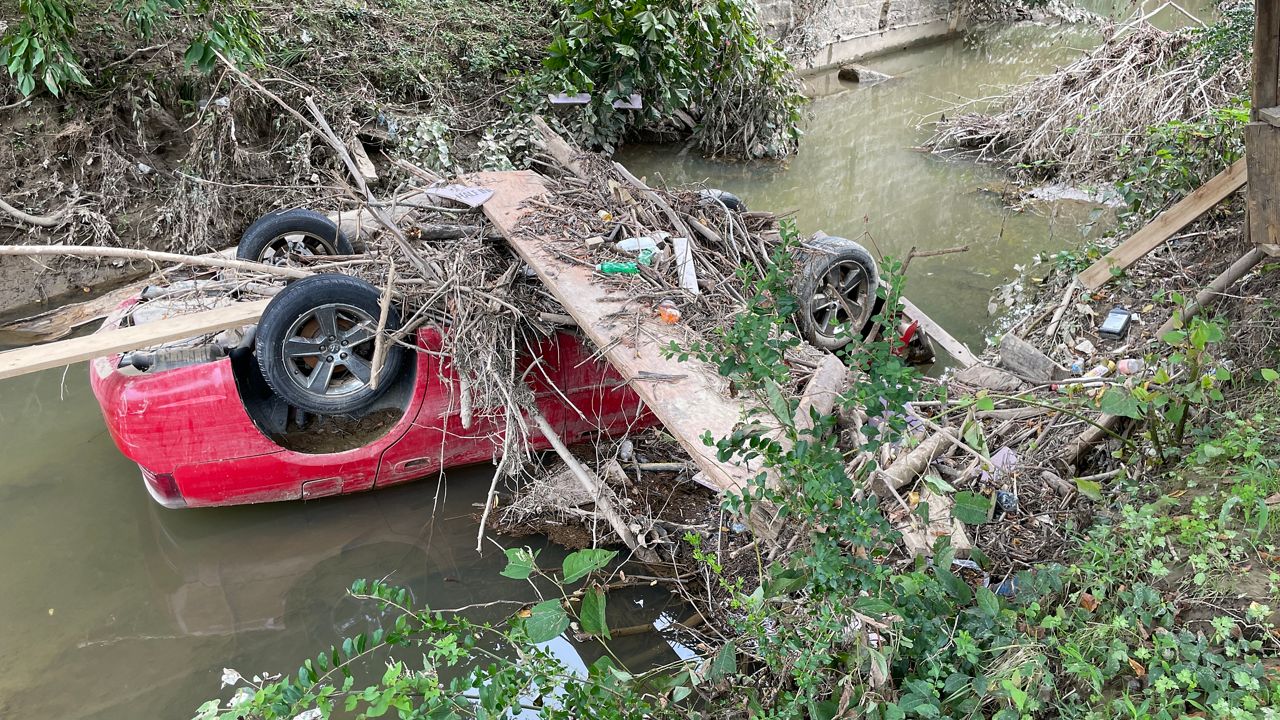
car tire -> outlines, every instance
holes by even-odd
[[[237,248],[238,259],[277,265],[287,264],[289,253],[305,255],[354,255],[352,243],[334,222],[322,214],[307,209],[296,209],[265,214],[257,220],[243,233]]]
[[[392,385],[402,370],[409,350],[397,344],[389,344],[375,390],[371,376],[376,327],[380,313],[380,291],[357,277],[334,274],[322,274],[293,282],[271,299],[260,320],[255,343],[255,354],[263,376],[273,392],[293,406],[309,412],[327,415],[356,414],[368,408]],[[397,310],[393,305],[389,310],[386,330],[399,328],[400,318]]]
[[[806,247],[812,250],[799,269],[795,290],[798,303],[797,321],[804,338],[815,347],[830,351],[838,350],[856,337],[865,337],[884,302],[878,296],[879,280],[877,264],[869,252],[860,244],[844,238],[826,236],[806,243]]]
[[[700,198],[704,204],[720,204],[729,210],[735,212],[747,212],[747,205],[741,198],[732,193],[718,189],[705,189],[700,192]]]

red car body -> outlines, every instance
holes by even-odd
[[[441,353],[415,352],[416,375],[401,418],[380,437],[354,449],[324,454],[302,453],[279,446],[253,420],[242,397],[243,372],[238,376],[231,357],[158,372],[128,372],[119,368],[121,355],[96,358],[90,364],[91,384],[112,437],[123,454],[139,464],[148,492],[165,507],[207,507],[315,498],[365,491],[429,476],[447,468],[492,460],[501,448],[501,414],[476,411],[470,428],[462,427],[459,384],[449,361]],[[619,436],[655,422],[638,397],[606,363],[593,357],[576,335],[562,331],[543,341],[525,364],[536,358],[542,368],[526,374],[540,410],[567,443],[599,434]],[[417,334],[420,349],[438,351],[443,346],[440,331],[426,328]],[[101,333],[117,327],[133,300],[105,320]],[[551,444],[538,432],[530,433],[533,449],[546,450]]]

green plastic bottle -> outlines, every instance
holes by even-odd
[[[636,262],[605,262],[596,265],[596,269],[600,272],[606,274],[638,274],[639,270]]]

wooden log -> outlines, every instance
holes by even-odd
[[[1248,178],[1248,164],[1244,157],[1230,166],[1157,217],[1079,275],[1080,282],[1089,291],[1095,290],[1110,281],[1113,269],[1122,270],[1128,267],[1173,236],[1220,202],[1245,185]]]
[[[1000,364],[1028,381],[1041,384],[1048,383],[1067,377],[1070,373],[1040,351],[1015,335],[1006,333],[1002,338],[999,348]]]
[[[844,387],[849,370],[839,358],[833,354],[827,352],[820,361],[814,373],[804,388],[795,413],[794,423],[799,434],[803,434],[813,429],[814,423],[812,417],[815,411],[820,418],[830,415],[838,398]]]
[[[89,300],[66,305],[9,323],[0,328],[0,336],[6,343],[23,344],[54,341],[67,336],[76,328],[108,315],[127,300],[138,295],[147,283],[133,283]]]
[[[1124,417],[1110,414],[1100,414],[1095,423],[1083,431],[1063,450],[1059,456],[1060,461],[1071,467],[1077,466],[1085,454],[1093,447],[1110,435],[1108,431],[1113,431]]]
[[[1067,309],[1074,298],[1076,292],[1080,286],[1080,282],[1079,278],[1073,278],[1064,291],[1062,298],[1054,309],[1048,326],[1046,329],[1046,336],[1050,344],[1055,342]]]
[[[952,440],[942,433],[934,433],[906,454],[896,460],[883,471],[876,474],[871,484],[871,491],[882,497],[891,497],[890,488],[894,491],[908,484],[924,473],[930,463],[952,446]]]
[[[351,154],[357,170],[366,183],[373,184],[377,183],[380,178],[376,167],[369,157],[362,142],[357,139],[347,144],[347,147]]]
[[[951,516],[954,502],[950,496],[936,493],[926,485],[920,496],[920,503],[928,505],[928,521],[923,523],[913,515],[906,523],[898,527],[905,548],[912,557],[931,557],[937,538],[947,535],[951,536],[951,547],[955,552],[956,557],[967,558],[972,550],[972,544],[962,523]]]
[[[1253,64],[1251,96],[1253,109],[1265,108],[1280,105],[1280,21],[1280,8],[1274,0],[1260,0],[1256,3],[1255,16],[1255,28],[1253,48]]]
[[[241,303],[137,326],[104,330],[88,336],[7,351],[0,353],[0,380],[43,370],[181,339],[208,334],[257,322],[269,300]]]
[[[916,321],[929,337],[944,348],[962,367],[968,367],[979,363],[978,359],[970,349],[958,340],[905,297],[902,298],[903,312],[909,319]]]
[[[303,278],[311,276],[313,272],[285,266],[276,266],[224,257],[218,254],[197,256],[115,247],[47,245],[0,245],[0,256],[66,256],[104,258],[116,258],[202,267],[232,269],[291,278]]]
[[[1214,279],[1205,289],[1201,290],[1187,306],[1180,310],[1175,310],[1157,331],[1156,337],[1161,338],[1167,333],[1182,326],[1204,308],[1216,301],[1228,288],[1237,282],[1269,254],[1262,249],[1255,246],[1239,258]]]
[[[954,377],[954,381],[973,387],[986,389],[998,392],[1015,392],[1021,389],[1025,384],[1021,378],[1008,372],[982,364],[978,364],[961,370]]]

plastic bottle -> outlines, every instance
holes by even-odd
[[[629,238],[620,241],[615,244],[616,249],[622,252],[631,253],[639,252],[648,249],[656,252],[658,249],[658,244],[652,237],[644,236]]]
[[[1122,359],[1116,363],[1117,372],[1123,375],[1132,375],[1140,373],[1147,368],[1144,359]]]
[[[638,274],[639,270],[636,262],[604,262],[596,265],[595,269],[600,272],[606,274]]]
[[[682,314],[675,302],[669,299],[665,299],[657,306],[656,311],[660,319],[666,324],[673,325],[679,322],[682,318]]]

